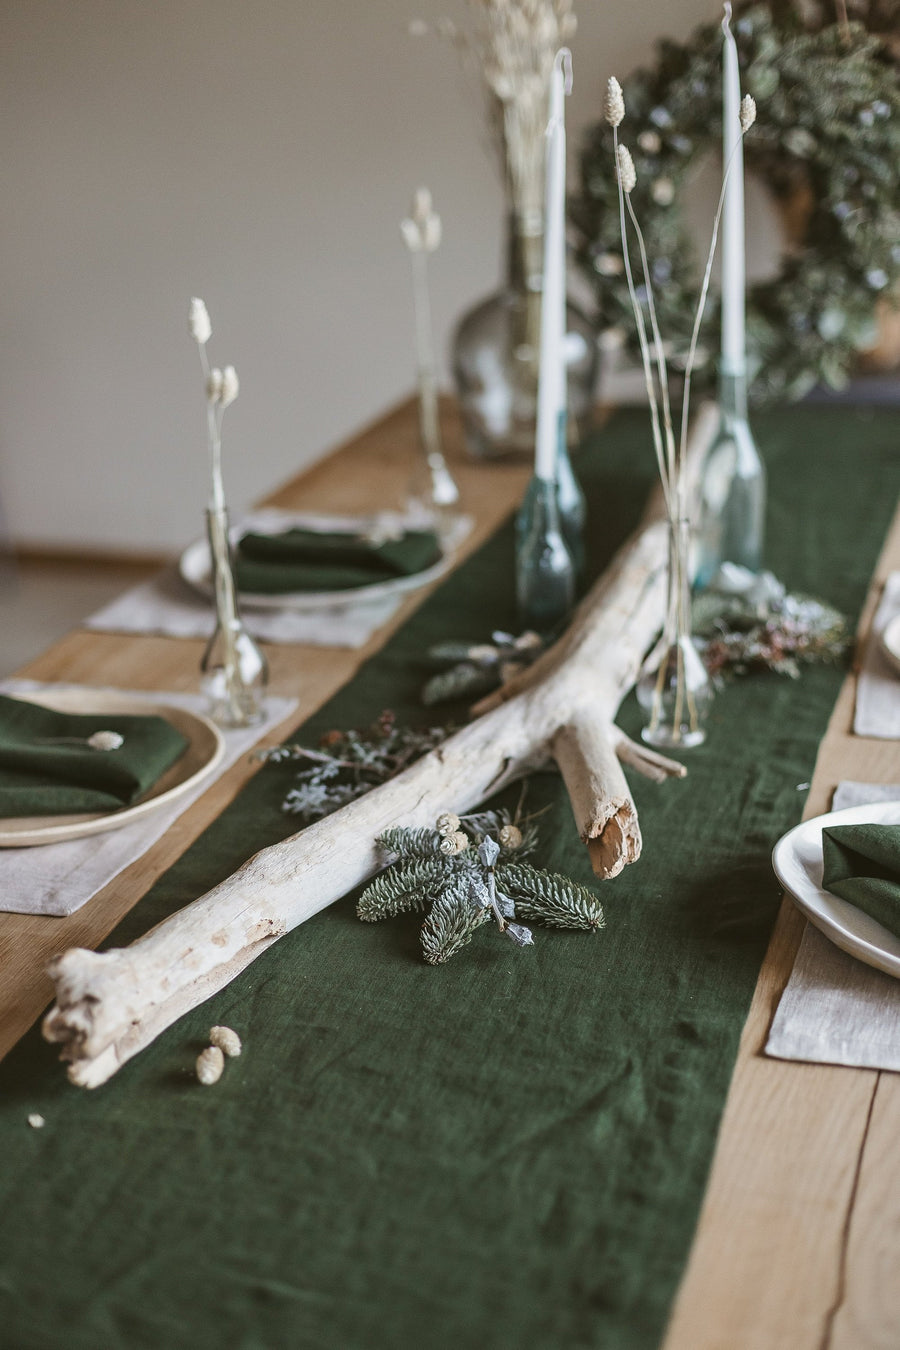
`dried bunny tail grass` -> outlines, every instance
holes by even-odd
[[[609,77],[607,84],[607,91],[605,101],[605,117],[609,125],[614,128],[618,127],[624,118],[626,109],[621,85],[615,77]]]
[[[624,266],[629,294],[636,325],[649,404],[653,440],[659,474],[667,509],[671,510],[669,478],[666,455],[664,451],[659,409],[655,387],[648,340],[642,311],[636,295],[628,245],[626,221],[626,194],[622,171],[622,150],[634,173],[633,162],[627,148],[619,145],[617,128],[613,128],[619,207],[620,230]]]
[[[219,402],[223,409],[228,407],[237,398],[240,386],[235,366],[229,365],[222,372],[222,382]]]
[[[198,297],[191,297],[189,311],[189,331],[192,338],[201,346],[207,343],[212,334],[211,323],[207,308],[203,300]]]
[[[619,144],[617,148],[617,161],[618,179],[623,191],[626,195],[630,194],[636,185],[637,179],[635,166],[629,150],[625,145]]]
[[[751,95],[745,94],[741,101],[739,113],[741,130],[743,134],[747,133],[756,120],[757,112],[756,102]]]

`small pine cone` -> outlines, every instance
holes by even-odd
[[[239,1057],[243,1049],[239,1035],[230,1027],[217,1025],[212,1027],[209,1034],[211,1045],[220,1049],[226,1057]]]
[[[440,845],[440,851],[444,856],[451,857],[463,852],[468,848],[469,844],[468,836],[463,831],[455,831],[444,836]]]
[[[451,812],[444,812],[436,819],[436,828],[439,833],[446,837],[453,835],[459,830],[460,824],[460,818],[455,814]]]
[[[605,102],[605,114],[608,124],[613,127],[618,127],[624,118],[625,114],[625,103],[621,85],[615,77],[609,77],[607,85],[607,90]]]
[[[196,1074],[200,1083],[204,1085],[211,1085],[217,1082],[222,1074],[224,1066],[224,1056],[222,1050],[217,1046],[211,1045],[202,1051],[196,1061]]]
[[[516,849],[520,847],[523,841],[523,837],[522,833],[518,827],[510,824],[502,827],[499,833],[499,840],[502,846],[509,849]]]

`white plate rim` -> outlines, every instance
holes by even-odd
[[[64,712],[100,714],[104,711],[126,715],[157,715],[173,723],[172,714],[177,714],[180,730],[190,738],[191,724],[195,724],[212,739],[213,748],[197,769],[160,793],[149,788],[150,794],[131,806],[97,814],[83,815],[55,815],[43,817],[0,817],[0,848],[18,848],[63,842],[127,826],[192,790],[213,773],[225,755],[226,743],[220,730],[208,717],[175,704],[158,701],[150,694],[145,698],[132,692],[81,688],[43,688],[39,691],[15,692],[9,696]],[[46,824],[16,826],[15,820],[46,820]],[[177,769],[177,761],[157,782],[162,781]]]
[[[299,611],[344,608],[359,604],[369,604],[424,587],[443,575],[452,563],[452,552],[440,540],[441,558],[429,568],[417,573],[347,590],[318,592],[288,592],[274,595],[239,591],[241,605],[249,608],[278,610],[288,608]],[[212,598],[211,561],[207,538],[201,537],[192,542],[182,553],[178,562],[178,570],[183,580],[194,590],[208,598]],[[229,533],[232,543],[236,543],[242,533],[254,524],[251,518],[232,526]],[[286,515],[280,529],[287,529],[294,523],[310,527],[309,518],[301,515],[293,517]],[[348,528],[347,534],[359,532]]]
[[[779,882],[810,921],[839,948],[867,964],[900,979],[900,939],[857,907],[822,889],[822,829],[830,826],[872,823],[900,824],[900,800],[857,805],[811,818],[802,822],[779,839],[772,852],[772,865]]]
[[[900,614],[896,614],[888,620],[879,636],[881,648],[884,655],[889,662],[895,673],[900,673]]]

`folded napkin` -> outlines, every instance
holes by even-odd
[[[139,799],[185,751],[188,740],[164,718],[151,715],[69,714],[0,694],[0,817],[88,813],[119,809]],[[121,747],[110,750],[94,749],[85,744],[45,744],[60,737],[84,741],[98,731],[114,731],[124,739]]]
[[[284,594],[293,592],[344,591],[422,572],[440,561],[442,554],[437,535],[431,530],[407,530],[398,537],[379,541],[345,532],[324,532],[300,528],[293,528],[275,535],[247,531],[239,540],[236,551],[235,568],[238,587],[241,592],[264,594]]]
[[[824,888],[860,909],[896,935],[900,935],[900,825],[858,824],[823,828]]]

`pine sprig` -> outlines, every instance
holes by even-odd
[[[442,836],[436,829],[395,827],[385,831],[378,837],[377,842],[380,848],[387,852],[396,854],[399,859],[411,858],[432,858],[439,853]]]
[[[449,959],[470,942],[476,930],[490,919],[491,913],[490,908],[476,909],[461,888],[452,887],[434,903],[422,929],[421,938],[423,953],[426,962],[433,965],[446,963]]]
[[[539,920],[553,927],[595,930],[604,926],[603,910],[599,900],[591,891],[563,875],[541,871],[528,865],[504,864],[496,869],[497,886],[511,895],[515,904],[516,914],[526,919]]]
[[[534,825],[504,810],[476,812],[461,818],[451,811],[440,814],[433,830],[420,827],[396,827],[384,832],[376,842],[395,858],[361,895],[356,909],[360,919],[371,922],[409,910],[430,908],[420,934],[424,959],[430,964],[443,964],[470,941],[476,930],[493,917],[500,932],[520,947],[533,945],[533,934],[519,919],[538,919],[551,926],[592,931],[604,925],[600,900],[584,887],[566,877],[537,869],[522,856],[538,843]]]
[[[374,922],[410,910],[423,910],[430,897],[440,893],[445,883],[445,868],[441,859],[434,857],[430,859],[417,858],[400,867],[388,867],[364,890],[357,903],[357,915],[363,922]]]

